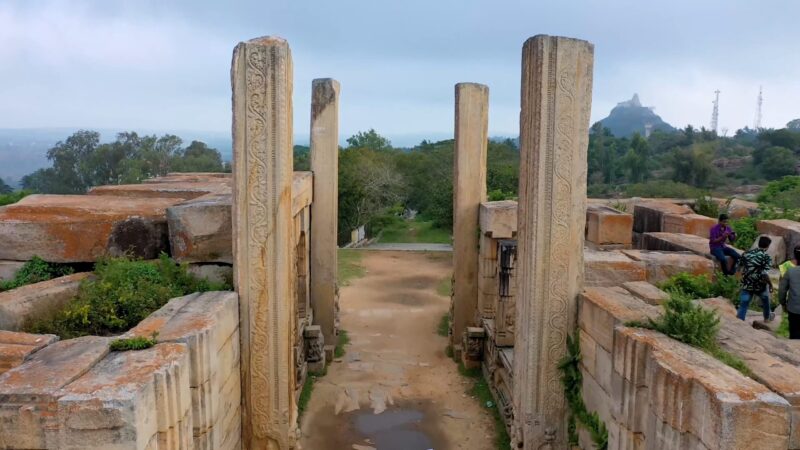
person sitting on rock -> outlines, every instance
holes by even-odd
[[[734,275],[736,272],[739,256],[735,250],[727,246],[726,242],[734,243],[736,239],[736,234],[728,225],[728,216],[725,214],[721,214],[718,219],[718,223],[713,226],[710,230],[710,237],[709,241],[710,253],[720,262],[723,274],[728,275]],[[727,258],[728,256],[732,258],[733,263],[729,269]]]
[[[774,318],[774,314],[771,310],[770,298],[770,294],[773,288],[771,281],[768,275],[768,271],[771,266],[771,258],[766,251],[771,243],[771,239],[766,236],[760,236],[758,243],[758,247],[747,251],[741,256],[741,266],[742,272],[741,289],[737,317],[741,320],[745,320],[751,299],[755,296],[759,296],[762,301],[762,309],[765,322],[771,322]]]
[[[789,331],[789,335],[790,339],[800,339],[800,268],[797,263],[800,262],[800,245],[794,248],[793,256],[795,264],[787,270],[781,278],[779,286],[778,299],[783,309],[784,313],[788,315]]]

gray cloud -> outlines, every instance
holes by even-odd
[[[800,12],[800,3],[790,0],[755,2],[736,0],[646,2],[629,0],[608,2],[584,0],[556,2],[455,0],[386,2],[364,0],[326,1],[240,1],[184,0],[170,1],[44,1],[6,0],[0,9],[0,127],[80,126],[84,127],[224,131],[230,126],[229,64],[232,48],[238,41],[265,34],[277,34],[289,39],[295,60],[295,130],[298,135],[307,133],[310,82],[315,77],[334,77],[342,82],[341,126],[343,136],[371,126],[403,143],[403,135],[447,135],[452,132],[453,84],[463,81],[485,82],[491,89],[490,134],[517,134],[520,50],[525,38],[538,33],[567,35],[590,40],[596,45],[593,120],[604,117],[615,104],[636,92],[666,120],[676,125],[708,125],[714,89],[722,90],[720,125],[733,130],[752,123],[758,86],[765,85],[764,125],[779,126],[800,115],[800,63],[795,48],[800,32],[793,22]]]

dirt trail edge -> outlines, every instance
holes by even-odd
[[[365,251],[362,262],[367,274],[340,291],[341,327],[347,331],[351,340],[345,356],[329,365],[327,375],[319,379],[301,423],[302,437],[301,442],[303,450],[429,450],[467,449],[488,450],[493,448],[494,423],[487,411],[465,393],[472,383],[458,374],[457,367],[444,353],[448,340],[436,334],[437,323],[449,308],[449,298],[436,294],[436,286],[452,272],[451,253]]]

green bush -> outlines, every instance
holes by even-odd
[[[642,183],[628,185],[626,188],[626,195],[633,197],[661,197],[684,198],[696,198],[702,196],[702,191],[687,184],[665,180],[655,180]]]
[[[31,260],[25,263],[15,274],[13,279],[5,281],[0,281],[0,292],[13,289],[30,284],[36,283],[71,274],[74,272],[70,266],[46,262],[37,256],[34,256]]]
[[[126,257],[106,259],[97,263],[95,267],[95,278],[85,280],[81,283],[78,294],[68,305],[51,319],[38,321],[30,326],[28,332],[56,334],[65,339],[87,335],[98,335],[105,336],[117,334],[128,330],[152,313],[163,306],[169,299],[197,292],[216,290],[229,290],[229,286],[210,282],[204,279],[199,279],[188,273],[185,265],[178,265],[163,253],[158,261],[144,261],[131,259]]]
[[[730,225],[736,234],[736,238],[735,247],[746,250],[751,248],[753,244],[760,234],[757,229],[757,219],[752,217],[742,217],[742,218],[731,220]]]
[[[153,347],[157,342],[155,333],[152,338],[140,336],[132,338],[126,338],[116,339],[111,342],[109,347],[111,351],[131,351],[142,350]]]
[[[781,179],[769,182],[758,196],[758,201],[763,203],[774,204],[781,193],[797,190],[800,186],[800,176],[783,176]]]
[[[0,194],[0,206],[4,206],[15,203],[19,201],[26,196],[32,194],[28,191],[22,190],[21,191],[17,191],[5,194]]]
[[[694,209],[695,213],[708,217],[716,219],[720,216],[721,210],[719,205],[712,197],[703,195],[705,196],[698,197],[695,202]]]
[[[738,298],[739,286],[737,279],[733,276],[727,276],[718,271],[712,280],[708,275],[693,275],[686,272],[682,272],[671,277],[659,285],[661,289],[667,292],[687,297],[691,299],[703,299],[721,296],[733,300]]]

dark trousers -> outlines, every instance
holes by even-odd
[[[711,254],[720,262],[722,269],[723,275],[734,275],[736,272],[738,261],[740,258],[739,254],[734,250],[727,246],[715,248],[711,250]],[[730,256],[733,260],[732,268],[729,270],[727,266],[727,256]]]
[[[787,311],[788,315],[789,327],[789,331],[790,339],[800,339],[800,314],[797,314]]]

